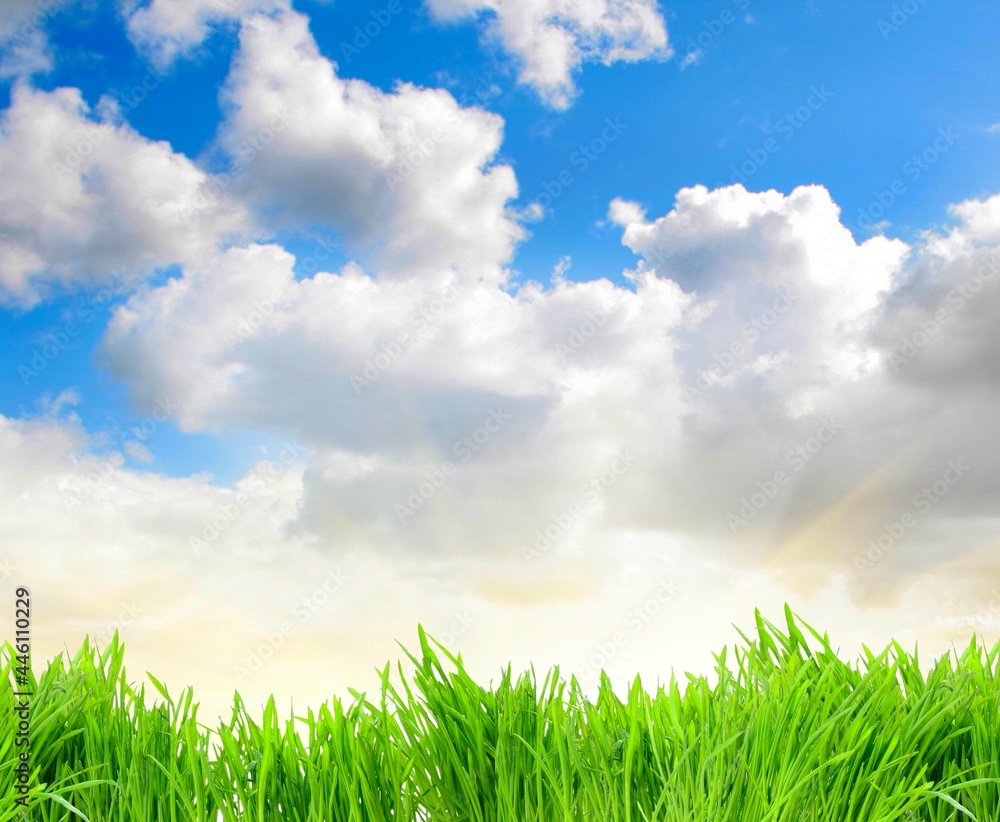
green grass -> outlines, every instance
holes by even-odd
[[[758,616],[755,630],[734,651],[718,654],[716,677],[694,677],[648,692],[637,678],[623,698],[604,677],[594,700],[587,699],[578,682],[552,671],[540,681],[533,671],[514,676],[509,668],[487,688],[468,676],[461,661],[419,632],[419,651],[394,670],[387,665],[376,698],[354,693],[350,704],[335,699],[302,716],[282,721],[271,699],[257,723],[237,695],[230,720],[211,730],[200,723],[190,689],[174,700],[151,675],[155,701],[126,679],[118,637],[100,652],[87,642],[70,662],[56,657],[37,681],[31,712],[32,820],[89,820],[93,822],[276,820],[351,822],[366,820],[458,820],[478,822],[543,820],[769,822],[883,822],[889,820],[1000,820],[1000,644],[988,650],[973,640],[962,653],[944,656],[927,669],[895,642],[878,655],[867,650],[856,664],[840,660],[827,639],[787,612],[781,629]],[[14,736],[12,647],[4,652],[0,704],[0,821],[19,819],[13,800]]]

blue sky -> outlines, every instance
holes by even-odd
[[[286,652],[293,667],[322,642],[333,642],[346,669],[361,672],[390,639],[421,620],[448,632],[460,613],[477,613],[462,641],[516,655],[491,626],[544,624],[527,656],[555,660],[580,612],[598,633],[669,568],[673,617],[712,607],[704,634],[671,651],[695,665],[751,605],[792,600],[867,642],[866,625],[943,644],[968,627],[1000,628],[1000,615],[984,605],[1000,581],[995,549],[1000,461],[991,441],[999,386],[992,312],[1000,297],[989,263],[1000,244],[1000,8],[972,0],[766,4],[743,0],[668,5],[650,0],[434,0],[354,4],[308,0],[66,0],[50,15],[35,0],[18,0],[0,11],[0,336],[6,353],[0,401],[12,487],[23,477],[30,513],[0,516],[16,567],[59,592],[78,563],[116,562],[121,573],[91,596],[73,593],[47,638],[55,646],[138,598],[150,618],[129,626],[141,651],[184,677],[192,674],[164,648],[206,614],[235,623],[270,573],[290,598],[331,563],[351,570],[358,590],[395,592],[390,613],[348,599],[304,627]],[[867,545],[914,505],[915,489],[938,481],[947,492],[885,561],[864,559]],[[647,630],[608,665],[650,666],[658,633]],[[276,609],[242,629],[233,654],[251,656]],[[146,565],[166,574],[184,609],[150,595]],[[915,618],[936,575],[938,612]],[[216,669],[210,686],[225,690],[239,664]],[[588,660],[588,641],[578,637],[566,665]],[[832,419],[847,420],[845,434],[817,440]],[[524,560],[548,529],[541,565]],[[980,461],[976,472],[947,467],[964,458]],[[421,165],[392,183],[417,150]],[[785,456],[819,443],[802,464]],[[280,687],[263,673],[249,687]]]

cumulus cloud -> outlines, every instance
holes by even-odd
[[[273,245],[231,249],[213,265],[185,269],[183,277],[134,298],[112,319],[103,350],[110,369],[146,401],[163,392],[177,399],[179,422],[189,431],[238,424],[294,433],[322,453],[347,453],[372,464],[346,492],[338,473],[317,469],[312,476],[313,510],[331,509],[324,497],[348,493],[356,515],[364,512],[370,526],[396,542],[419,534],[394,507],[435,461],[463,463],[465,479],[437,501],[469,495],[506,501],[480,515],[507,519],[513,478],[540,486],[533,503],[539,518],[590,474],[603,470],[621,443],[612,423],[632,404],[669,385],[673,374],[671,330],[685,323],[690,301],[672,281],[640,274],[634,290],[614,287],[609,281],[558,284],[547,292],[531,284],[511,293],[493,284],[469,283],[453,277],[379,280],[352,263],[340,271],[294,280],[292,255]],[[488,437],[491,447],[462,447],[463,438],[483,436],[482,428],[498,427]],[[175,339],[185,349],[179,358],[167,354],[163,343]],[[497,543],[510,548],[508,526],[497,533]],[[554,480],[559,491],[543,489]]]
[[[225,235],[244,229],[248,223],[242,208],[230,202],[206,173],[166,143],[147,140],[119,119],[112,103],[101,104],[101,117],[95,117],[77,89],[63,87],[48,93],[17,84],[10,107],[0,115],[0,174],[5,182],[0,195],[0,298],[25,304],[36,303],[51,285],[98,282],[117,270],[138,271],[197,258],[214,248]]]
[[[139,0],[125,0],[122,7],[130,40],[162,70],[178,59],[189,56],[206,40],[215,28],[231,24],[253,13],[273,11],[289,8],[288,0],[152,0],[144,4]]]
[[[785,413],[795,417],[813,410],[823,395],[864,373],[874,363],[863,333],[871,312],[893,285],[909,250],[904,242],[875,236],[858,245],[840,219],[840,209],[822,186],[803,186],[785,196],[776,191],[750,193],[739,184],[711,191],[701,185],[679,191],[673,211],[654,221],[648,222],[637,204],[615,200],[609,210],[609,218],[623,228],[623,243],[642,258],[645,266],[693,291],[712,304],[711,314],[689,344],[687,358],[692,367],[711,365],[713,356],[741,339],[731,339],[734,329],[749,350],[723,378],[731,384],[757,376],[766,388],[786,401]],[[783,311],[769,323],[776,311],[771,304],[780,299]]]
[[[257,15],[244,22],[237,54],[222,96],[227,110],[218,143],[236,162],[252,154],[254,166],[241,191],[273,219],[340,232],[351,248],[376,248],[382,269],[404,272],[455,266],[471,276],[497,279],[523,231],[505,206],[518,192],[512,168],[493,162],[502,140],[502,119],[478,108],[462,108],[447,91],[402,84],[388,94],[360,80],[341,80],[334,64],[319,53],[303,15],[288,13],[273,17]]]
[[[992,409],[996,401],[995,332],[987,317],[995,311],[996,279],[989,274],[998,248],[986,245],[993,236],[988,201],[958,204],[952,211],[961,220],[953,229],[929,233],[914,247],[878,236],[857,244],[839,220],[839,210],[822,187],[802,187],[785,196],[775,192],[751,193],[736,185],[712,192],[700,187],[680,191],[674,210],[651,221],[636,203],[613,202],[609,217],[624,227],[623,242],[642,256],[638,271],[653,270],[696,292],[707,312],[703,323],[679,340],[678,366],[683,375],[683,434],[677,441],[650,436],[651,469],[644,486],[676,489],[654,505],[635,494],[619,514],[622,522],[644,521],[650,528],[686,528],[732,542],[748,562],[767,557],[774,566],[825,565],[830,571],[795,577],[802,586],[821,585],[825,575],[847,567],[849,588],[859,601],[887,603],[927,570],[983,554],[996,518],[988,491],[1000,478],[990,445],[1000,432]]]
[[[985,245],[995,245],[1000,243],[1000,194],[986,198],[970,200],[949,206],[949,211],[960,222],[933,245],[944,254],[954,253]]]
[[[651,220],[638,204],[615,200],[609,213],[640,260],[625,284],[557,280],[550,288],[470,282],[446,272],[419,278],[385,277],[356,265],[295,279],[293,256],[276,245],[232,248],[209,264],[185,267],[182,276],[132,299],[115,315],[103,344],[105,363],[141,399],[170,395],[185,430],[222,430],[239,425],[294,434],[314,450],[304,481],[302,527],[317,534],[335,533],[346,521],[365,544],[422,552],[476,551],[490,557],[518,556],[554,528],[550,556],[578,556],[603,568],[608,535],[633,528],[694,539],[709,555],[788,566],[822,563],[847,575],[858,597],[894,590],[919,567],[952,560],[980,544],[991,520],[988,489],[997,471],[981,461],[961,475],[892,560],[877,565],[884,578],[855,573],[868,539],[913,506],[912,497],[937,482],[950,463],[976,455],[978,437],[995,428],[988,396],[970,388],[949,395],[912,385],[890,366],[888,330],[915,320],[895,305],[933,254],[930,242],[914,247],[878,236],[857,243],[841,222],[839,210],[822,187],[756,193],[734,186],[719,190],[683,189],[670,213]],[[992,338],[985,322],[975,348],[952,351],[971,369]],[[951,259],[939,276],[960,280],[967,259]],[[951,517],[966,523],[944,540],[939,525]]]
[[[532,87],[546,104],[557,109],[567,109],[577,92],[573,77],[584,63],[597,62],[608,65],[618,62],[634,62],[655,57],[666,58],[670,56],[666,27],[655,0],[427,0],[428,9],[435,18],[442,21],[456,21],[483,17],[487,19],[485,35],[516,59],[519,65],[519,81]]]
[[[924,252],[883,308],[874,338],[894,376],[906,384],[937,392],[978,386],[982,389],[993,390],[1000,386],[1000,370],[994,355],[1000,345],[1000,335],[994,322],[1000,304],[1000,196],[983,200],[971,200],[952,206],[950,211],[960,221],[946,232],[926,235]]]

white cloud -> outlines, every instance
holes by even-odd
[[[39,12],[43,12],[36,0],[9,0],[0,7],[0,35],[4,40],[26,34],[30,31],[36,29],[43,20],[44,14],[40,15],[37,21],[32,21],[32,16]]]
[[[177,59],[190,56],[209,36],[214,28],[231,24],[253,13],[275,11],[289,8],[288,0],[154,0],[140,5],[140,0],[123,0],[122,11],[126,19],[129,39],[161,69],[168,67]]]
[[[402,84],[387,94],[360,80],[343,80],[335,74],[335,65],[319,54],[304,16],[290,12],[276,17],[254,16],[243,24],[238,52],[223,94],[228,113],[219,136],[220,145],[236,160],[253,154],[253,172],[240,190],[272,218],[298,226],[316,224],[343,233],[350,248],[375,248],[381,268],[401,273],[455,266],[470,276],[497,280],[522,230],[505,206],[518,192],[512,168],[493,163],[502,139],[502,119],[478,108],[461,108],[449,93]]]
[[[442,21],[455,21],[488,15],[486,34],[519,62],[519,81],[531,86],[548,105],[557,109],[567,109],[577,92],[573,77],[585,62],[598,62],[607,65],[617,62],[634,62],[654,57],[666,58],[670,56],[665,24],[654,0],[427,0],[427,5],[433,16]]]
[[[76,0],[7,0],[0,8],[0,42],[5,43],[22,37],[26,37],[35,31],[44,28],[45,23],[49,18],[74,2]]]
[[[217,262],[185,268],[183,277],[131,299],[114,317],[104,342],[104,362],[147,405],[157,396],[170,396],[178,407],[177,418],[184,430],[222,430],[240,424],[293,434],[320,453],[346,452],[375,466],[345,488],[340,474],[316,467],[307,480],[307,514],[321,522],[345,506],[373,542],[432,544],[438,538],[423,525],[398,520],[395,507],[428,469],[442,460],[462,461],[464,477],[431,505],[446,507],[463,498],[497,528],[487,536],[480,522],[466,521],[455,533],[459,541],[475,530],[484,551],[513,548],[590,476],[601,472],[617,447],[622,447],[629,411],[657,395],[657,412],[673,416],[677,411],[672,331],[685,322],[690,302],[672,281],[639,275],[635,290],[616,288],[609,282],[561,283],[548,292],[530,285],[511,293],[491,283],[469,283],[450,276],[377,280],[352,263],[340,271],[294,281],[291,255],[272,245],[228,250]],[[498,409],[510,419],[474,461],[457,446]],[[507,508],[529,488],[536,489],[516,520]]]
[[[686,53],[680,62],[680,68],[683,70],[693,65],[697,65],[701,63],[705,53],[701,50],[696,48]]]
[[[992,447],[999,433],[994,411],[1000,376],[988,351],[996,350],[997,281],[986,266],[999,249],[981,244],[996,236],[988,201],[961,203],[952,210],[964,221],[945,234],[931,234],[916,247],[878,237],[856,244],[825,189],[805,186],[784,197],[776,192],[753,194],[737,186],[710,192],[700,187],[681,191],[672,212],[649,222],[636,204],[614,203],[609,214],[624,226],[623,242],[644,256],[639,268],[674,278],[711,309],[691,335],[681,335],[677,362],[687,386],[678,441],[649,432],[651,470],[641,484],[662,491],[656,503],[634,494],[620,521],[662,528],[688,528],[723,539],[727,524],[754,495],[765,503],[736,527],[740,549],[791,571],[797,563],[825,563],[830,569],[850,569],[869,541],[904,514],[920,514],[919,526],[869,576],[848,575],[852,594],[862,602],[889,601],[921,573],[982,554],[993,514],[989,488],[1000,480],[1000,462]],[[968,466],[960,485],[930,507],[920,493],[935,484],[954,459]],[[840,428],[827,446],[813,439],[827,419]],[[777,289],[795,298],[775,312]]]
[[[0,79],[16,77],[25,78],[52,70],[53,56],[46,29],[50,18],[74,4],[77,0],[6,0],[0,7]]]
[[[50,45],[44,31],[39,29],[7,42],[0,47],[0,78],[7,79],[14,77],[23,78],[50,71],[53,65],[53,59]]]
[[[949,210],[961,223],[947,234],[947,239],[951,243],[964,249],[974,246],[1000,244],[1000,193],[987,198],[970,200],[950,206]]]
[[[180,398],[179,421],[190,429],[220,426],[238,417],[251,424],[300,428],[311,441],[364,449],[408,439],[398,422],[378,406],[407,403],[411,414],[462,423],[500,397],[512,402],[549,401],[570,390],[567,378],[585,362],[592,368],[616,368],[627,357],[634,366],[670,356],[669,329],[681,321],[688,302],[673,283],[646,275],[634,293],[606,282],[562,283],[547,293],[530,284],[512,294],[494,284],[470,283],[446,274],[418,279],[376,279],[352,263],[338,274],[322,272],[297,282],[292,276],[293,257],[275,245],[230,249],[217,260],[185,269],[183,277],[133,299],[114,317],[105,340],[111,368],[148,398],[162,394]],[[613,315],[600,335],[570,361],[558,347],[588,315],[600,312]],[[401,350],[368,386],[351,379],[365,380],[365,363],[381,354],[384,346]],[[169,355],[163,345],[167,339],[177,340]],[[301,394],[288,393],[292,384],[302,385]],[[409,336],[403,345],[395,342],[402,332]],[[398,389],[409,395],[392,399]]]
[[[313,450],[304,485],[303,528],[332,535],[346,519],[365,544],[434,553],[475,545],[482,556],[514,556],[570,504],[583,506],[558,551],[576,550],[598,563],[608,534],[621,527],[680,533],[730,558],[737,551],[783,554],[852,572],[854,555],[951,460],[977,453],[976,438],[991,427],[990,401],[972,389],[942,395],[922,387],[916,395],[888,366],[887,330],[898,324],[891,302],[932,251],[877,236],[857,244],[822,187],[753,194],[735,186],[720,190],[684,189],[669,214],[651,221],[637,204],[616,200],[609,212],[641,259],[626,288],[605,280],[508,289],[495,282],[472,283],[444,272],[419,278],[383,277],[353,265],[295,280],[292,256],[275,245],[232,248],[215,261],[185,268],[182,277],[134,298],[114,317],[103,347],[107,364],[141,401],[170,395],[185,430],[225,430],[236,425],[296,435]],[[980,540],[994,470],[981,464],[933,514],[897,562],[880,567],[904,580],[923,562],[948,562]],[[781,468],[790,474],[786,489],[733,533],[730,516]],[[448,459],[458,470],[413,516],[400,517],[398,506]],[[594,499],[584,499],[583,486],[606,471],[617,450],[635,455],[634,467]],[[461,444],[499,407],[510,419],[466,460]],[[796,464],[796,449],[809,447],[832,419],[834,442]],[[943,542],[934,525],[951,516],[969,528]],[[940,276],[958,278],[965,264],[951,263]],[[990,346],[990,328],[984,323],[976,345]],[[450,287],[458,296],[426,311]],[[971,367],[974,355],[957,347],[952,352]],[[942,413],[946,407],[963,423],[955,428]],[[802,537],[821,521],[821,536]],[[857,596],[870,583],[856,578]]]
[[[78,89],[60,88],[48,93],[17,84],[10,107],[0,115],[0,174],[5,182],[0,193],[0,298],[32,305],[54,284],[88,283],[108,278],[117,269],[136,271],[197,258],[216,246],[224,235],[247,227],[244,211],[219,194],[210,177],[164,142],[151,142],[115,119],[114,106],[102,104],[103,118],[95,119]]]
[[[128,440],[123,447],[123,453],[136,462],[144,464],[150,463],[154,461],[154,457],[149,448],[137,440]]]
[[[994,353],[1000,345],[1000,337],[995,320],[1000,308],[1000,207],[1000,196],[983,201],[973,200],[959,204],[950,209],[962,221],[947,233],[927,235],[923,252],[904,281],[883,308],[873,337],[882,348],[883,357],[898,379],[934,392],[948,393],[960,389],[1000,390],[1000,370]]]
[[[872,355],[864,336],[870,313],[891,288],[909,249],[903,242],[877,236],[857,245],[848,229],[840,223],[840,210],[821,186],[799,187],[786,197],[776,191],[752,193],[737,185],[711,191],[700,185],[679,191],[673,211],[650,223],[636,204],[615,200],[608,217],[624,229],[623,242],[660,275],[672,278],[713,305],[712,314],[689,343],[687,357],[690,364],[706,363],[732,342],[734,332],[752,346],[755,355],[792,351],[792,357],[783,368],[770,371],[764,381],[770,391],[784,398],[787,411],[796,414],[810,411],[820,396],[861,375],[872,366]],[[739,329],[765,315],[770,305],[784,292],[793,310],[744,336]],[[748,355],[729,377],[735,379],[755,361]]]

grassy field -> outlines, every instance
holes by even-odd
[[[882,822],[886,820],[1000,820],[1000,644],[989,650],[973,641],[961,655],[941,657],[929,670],[896,643],[853,664],[839,659],[827,639],[787,612],[780,628],[758,616],[755,629],[735,650],[717,655],[717,677],[688,677],[650,694],[638,679],[621,698],[605,678],[595,699],[587,699],[576,681],[551,672],[540,681],[531,671],[515,677],[509,669],[487,687],[472,680],[457,658],[419,632],[419,649],[405,666],[384,669],[382,690],[374,698],[357,693],[350,704],[335,700],[292,720],[281,721],[272,700],[257,723],[236,696],[231,719],[212,730],[199,723],[191,690],[173,699],[151,675],[155,701],[125,677],[122,646],[116,640],[99,652],[86,643],[70,662],[57,657],[35,682],[31,714],[31,811],[22,818],[14,801],[16,755],[12,647],[4,654],[0,750],[0,820],[89,820],[95,822],[274,820],[357,822],[364,820],[533,820]]]

